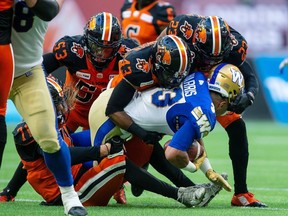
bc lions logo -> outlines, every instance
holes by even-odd
[[[165,47],[158,46],[158,52],[156,54],[156,59],[158,63],[162,62],[163,64],[170,65],[171,63],[171,56],[169,51],[165,49],[167,48]]]
[[[74,42],[73,41],[73,46],[71,47],[71,51],[77,55],[78,57],[82,58],[84,55],[84,50],[81,45]]]
[[[180,30],[183,34],[183,35],[187,40],[191,38],[193,34],[193,30],[191,25],[186,21],[185,21],[183,25],[180,26]]]
[[[118,51],[118,53],[122,56],[120,57],[124,57],[126,53],[130,51],[132,49],[129,48],[125,45],[121,45]]]
[[[199,27],[196,31],[196,37],[197,41],[201,42],[202,43],[206,43],[207,37],[206,32],[206,28],[205,30],[204,26],[199,26]]]
[[[149,71],[149,64],[145,59],[141,59],[137,58],[136,68],[146,73],[150,72]]]

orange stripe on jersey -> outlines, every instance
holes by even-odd
[[[218,18],[215,16],[210,16],[211,24],[212,28],[213,45],[212,54],[215,55],[219,55],[219,54],[221,50],[221,39],[220,26]]]
[[[175,42],[178,48],[180,54],[180,58],[181,62],[180,61],[180,66],[179,70],[181,76],[187,68],[188,60],[188,58],[185,45],[184,45],[182,40],[178,37],[173,35],[170,35],[171,39]]]
[[[105,41],[109,41],[111,40],[112,24],[112,15],[113,14],[109,13],[104,12],[103,14],[104,18],[104,24],[103,28],[104,27],[102,36],[102,40]]]

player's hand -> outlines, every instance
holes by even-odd
[[[204,161],[207,156],[205,149],[203,153],[203,154],[195,160],[194,160],[193,164],[197,167],[196,168],[195,172],[200,168]]]
[[[206,173],[206,177],[212,182],[217,185],[221,186],[222,187],[227,191],[231,192],[232,191],[232,187],[230,185],[222,176],[211,169],[209,169]]]
[[[125,141],[118,136],[114,136],[116,137],[113,137],[107,140],[106,142],[111,144],[111,149],[110,147],[109,155],[111,155],[119,153],[123,150],[124,142]]]
[[[255,99],[253,94],[250,92],[245,93],[241,94],[236,97],[235,101],[234,101],[229,105],[228,110],[234,112],[238,114],[240,114],[249,106],[253,104],[254,100]]]
[[[159,143],[159,141],[163,138],[163,134],[157,132],[151,131],[146,131],[146,132],[145,136],[141,137],[140,138],[147,144],[154,144],[152,145]]]

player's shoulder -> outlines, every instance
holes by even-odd
[[[69,66],[70,62],[72,64],[78,63],[76,64],[81,64],[81,62],[85,63],[85,48],[84,44],[83,37],[82,35],[78,35],[74,36],[65,36],[58,40],[55,44],[53,48],[53,55],[54,53],[56,59],[64,64],[64,65]]]
[[[12,133],[14,138],[14,141],[16,145],[27,145],[33,142],[34,140],[34,139],[30,131],[26,122],[22,121],[23,122],[18,123]]]
[[[241,65],[246,58],[248,47],[248,45],[247,41],[243,35],[241,34],[236,30],[230,26],[229,25],[232,41],[232,49],[230,53],[229,52],[229,56],[224,59],[225,61],[233,64],[237,66]]]

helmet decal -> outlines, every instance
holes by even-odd
[[[163,64],[170,65],[171,63],[171,55],[169,51],[169,50],[166,49],[166,47],[159,45],[158,44],[158,49],[156,54],[156,58],[158,62],[162,62]]]
[[[171,37],[172,39],[176,44],[178,48],[180,55],[180,59],[181,61],[180,66],[178,72],[179,70],[180,74],[183,74],[186,70],[188,66],[188,65],[189,60],[187,59],[191,57],[187,55],[190,55],[190,51],[188,54],[186,48],[186,47],[183,42],[179,37]]]
[[[112,15],[113,14],[109,13],[104,12],[103,14],[104,18],[104,27],[102,36],[102,40],[105,41],[109,41],[111,40],[112,24]]]
[[[180,26],[180,30],[183,34],[183,35],[187,40],[191,38],[193,34],[193,30],[192,25],[190,25],[186,20],[183,25]]]

